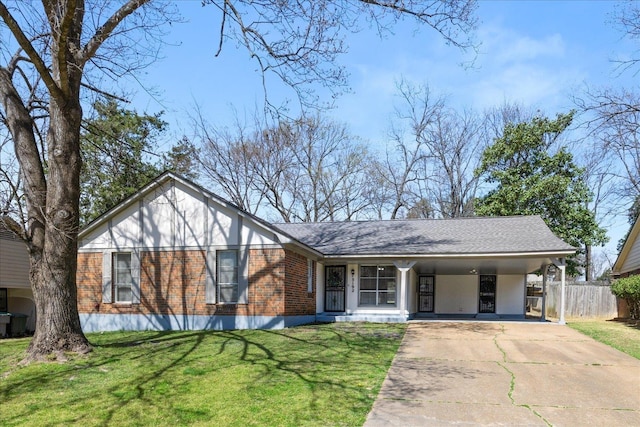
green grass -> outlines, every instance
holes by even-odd
[[[361,426],[366,418],[406,329],[406,324],[339,323],[305,326],[281,330],[261,331],[121,332],[87,335],[95,350],[87,356],[76,357],[65,363],[36,363],[26,366],[18,365],[28,344],[28,339],[0,340],[0,426],[100,425],[137,426],[150,425],[291,426]]]
[[[640,360],[640,322],[636,321],[631,321],[627,322],[621,321],[609,321],[600,320],[596,321],[571,321],[567,324],[572,328],[599,341],[628,354]]]

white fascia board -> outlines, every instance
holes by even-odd
[[[422,254],[418,253],[410,254],[359,254],[325,255],[324,257],[328,259],[348,259],[371,258],[405,258],[416,259],[435,258],[437,259],[450,258],[524,258],[539,257],[543,258],[565,256],[572,255],[576,251],[552,251],[550,252],[530,252],[508,253],[480,253],[458,254],[454,253],[440,254]]]

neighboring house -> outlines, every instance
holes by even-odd
[[[554,262],[563,270],[564,258],[576,251],[554,235],[539,217],[470,218],[450,220],[409,220],[289,224],[271,224],[252,215],[196,185],[171,173],[165,173],[137,193],[84,228],[79,235],[78,281],[78,305],[84,331],[155,329],[211,329],[278,328],[317,321],[345,320],[402,321],[415,317],[483,317],[525,318],[526,275]]]
[[[612,268],[612,274],[613,278],[620,278],[640,274],[640,216],[634,223]],[[623,318],[629,317],[629,308],[625,300],[618,299],[618,317]]]
[[[612,269],[612,274],[614,278],[627,277],[633,275],[640,274],[640,240],[638,237],[640,234],[640,218],[638,218],[633,225],[615,262]]]
[[[26,330],[31,331],[35,330],[35,304],[29,278],[29,257],[26,244],[0,223],[0,313],[6,313],[0,316],[0,337],[9,333],[8,326],[10,319],[7,313],[20,316],[24,315],[28,316],[26,320]]]

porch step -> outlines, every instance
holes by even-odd
[[[479,313],[475,315],[476,320],[477,319],[483,319],[487,320],[492,319],[500,319],[500,316],[494,313]]]
[[[316,322],[367,322],[390,323],[403,323],[408,320],[406,316],[399,315],[379,314],[338,314],[322,313],[316,315]]]

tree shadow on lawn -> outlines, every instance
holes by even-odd
[[[607,320],[607,322],[613,322],[617,323],[622,324],[632,329],[640,330],[640,320],[631,319],[627,318],[615,318],[613,319]]]
[[[306,384],[311,391],[310,406],[314,406],[318,400],[317,391],[325,386],[344,394],[363,395],[360,386],[344,382],[342,373],[347,374],[364,351],[375,352],[390,344],[371,331],[344,331],[339,328],[327,328],[308,335],[279,331],[208,331],[178,332],[126,333],[90,337],[94,342],[95,354],[75,359],[64,364],[38,364],[18,370],[23,378],[19,379],[17,373],[11,374],[0,383],[0,398],[5,402],[15,399],[29,399],[30,395],[47,388],[60,393],[58,397],[49,401],[26,404],[10,416],[3,414],[0,418],[14,423],[29,419],[32,412],[66,410],[73,414],[74,420],[65,419],[59,421],[78,423],[85,421],[94,424],[98,418],[103,425],[114,423],[114,417],[129,405],[141,403],[146,408],[156,408],[161,413],[171,414],[166,404],[172,405],[171,395],[194,379],[193,375],[212,375],[211,381],[216,381],[215,372],[243,364],[249,364],[260,369],[260,375],[254,376],[257,382],[277,381],[282,373],[293,376]],[[139,368],[130,367],[124,380],[96,380],[94,376],[116,375],[128,362],[144,363]],[[83,401],[102,402],[90,415],[81,409],[69,411],[67,407],[82,406]],[[380,369],[380,360],[360,360],[359,369]],[[167,396],[160,396],[152,392],[154,387],[163,384],[168,389]],[[203,411],[189,415],[206,421],[213,414]],[[355,344],[349,333],[365,335],[363,343]],[[101,386],[81,388],[83,380],[89,381],[93,380]],[[74,381],[79,386],[66,396],[61,392],[75,386]],[[292,339],[299,344],[292,346],[281,343]],[[317,338],[318,333],[334,337],[330,339]],[[204,345],[212,347],[211,351],[198,351]],[[262,340],[259,336],[269,336],[278,338]],[[332,339],[342,345],[331,346]],[[32,369],[32,373],[26,374],[24,369]],[[226,353],[228,358],[216,358]]]

